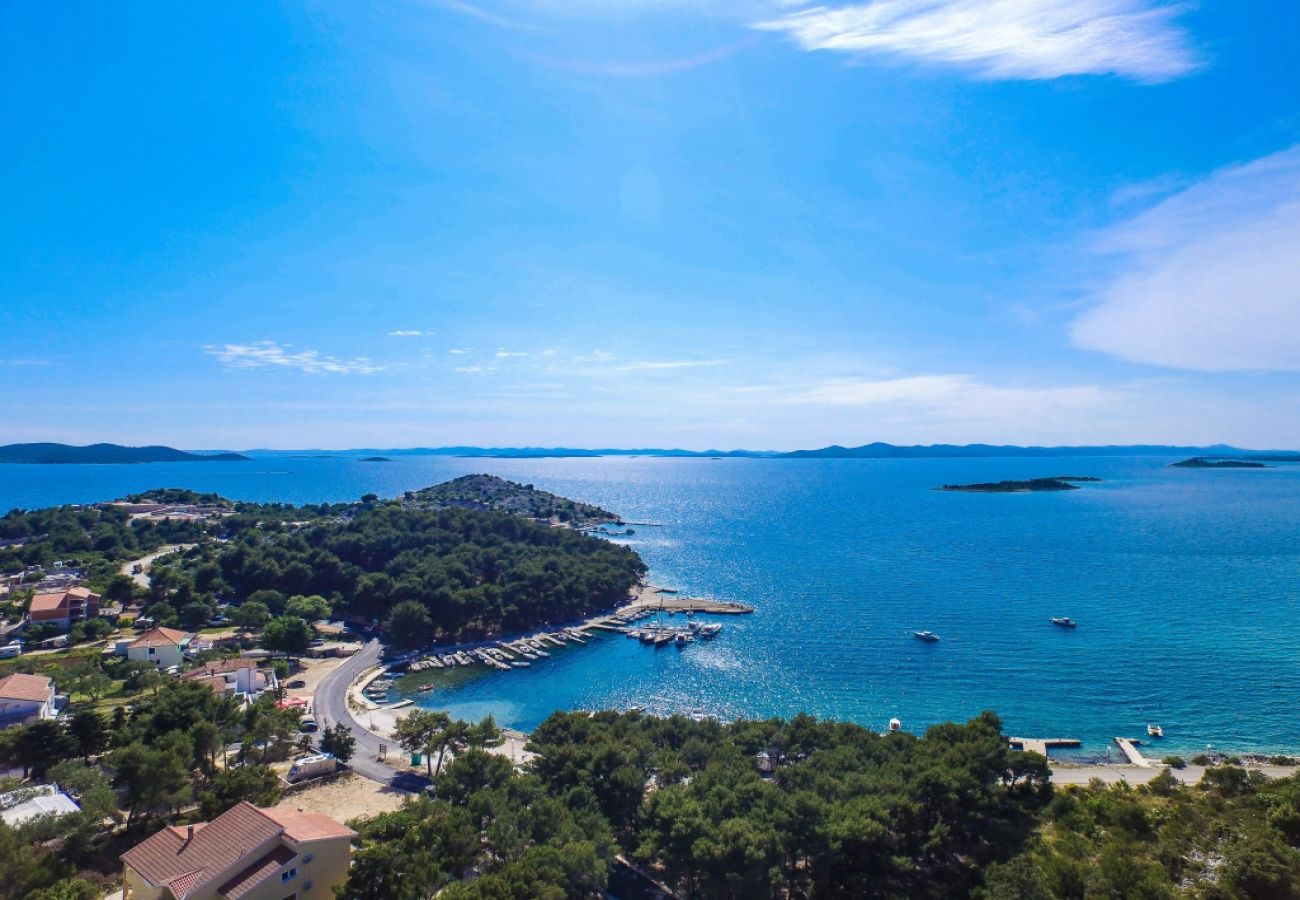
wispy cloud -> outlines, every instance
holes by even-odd
[[[727,360],[713,359],[711,360],[671,360],[651,361],[643,360],[631,362],[614,367],[623,371],[663,370],[686,369],[726,365]]]
[[[412,329],[401,329],[387,332],[387,335],[391,337],[408,337],[431,336],[437,333],[435,332]]]
[[[1097,386],[1035,387],[1001,386],[988,383],[968,374],[938,374],[885,379],[835,378],[787,391],[776,399],[787,404],[841,407],[876,407],[897,406],[917,409],[925,413],[964,418],[1004,418],[1009,415],[1047,415],[1096,406],[1107,400],[1107,392]]]
[[[454,355],[462,355],[467,354],[471,352],[471,348],[451,348],[448,352]]]
[[[1250,163],[1226,168],[1161,201],[1104,234],[1097,249],[1121,255],[1120,271],[1096,298],[1096,305],[1073,322],[1071,332],[1075,344],[1137,362],[1200,371],[1300,370],[1300,216],[1300,145]]]
[[[382,369],[366,357],[356,357],[349,359],[340,359],[308,349],[298,350],[287,344],[282,345],[274,341],[259,341],[248,344],[237,344],[209,345],[204,347],[204,352],[220,360],[227,368],[238,369],[282,368],[295,370],[310,374],[372,374]]]
[[[453,371],[463,374],[472,374],[485,375],[494,373],[498,370],[495,366],[483,365],[468,365],[456,367]]]
[[[494,355],[498,358],[517,358],[528,357],[530,353],[517,351],[510,351],[503,348],[498,350]]]
[[[989,79],[1050,79],[1068,75],[1113,73],[1146,82],[1166,81],[1188,73],[1200,65],[1184,31],[1173,23],[1184,7],[1143,0],[878,0],[837,7],[817,6],[756,23],[755,28],[787,34],[804,49],[887,55],[963,67]]]

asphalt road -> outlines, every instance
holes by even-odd
[[[315,693],[314,710],[318,722],[343,723],[350,729],[356,740],[355,753],[349,764],[353,771],[372,780],[404,790],[419,790],[424,780],[396,770],[376,760],[382,740],[358,723],[347,704],[347,689],[361,673],[380,661],[382,646],[378,640],[372,640],[322,680]],[[400,747],[390,741],[388,749],[390,756],[402,754]]]

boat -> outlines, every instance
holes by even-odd
[[[1054,617],[1050,619],[1054,625],[1065,628],[1073,628],[1077,627],[1077,622],[1068,617]]]
[[[888,733],[894,733],[901,732],[901,721],[897,718],[890,718],[888,725]]]
[[[940,636],[928,630],[914,631],[913,636],[925,642],[937,642],[940,640]]]
[[[1163,730],[1161,726],[1157,724],[1147,724],[1147,732],[1149,736],[1157,738],[1164,738]]]
[[[434,690],[434,685],[431,683],[426,683],[418,688],[418,692],[428,692]]]

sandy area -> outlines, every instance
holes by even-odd
[[[392,742],[394,752],[401,752],[392,737],[397,721],[412,711],[422,708],[411,705],[399,708],[379,708],[368,712],[355,714],[359,723],[383,739]],[[523,749],[528,739],[528,734],[511,729],[502,728],[504,742],[500,747],[490,748],[490,752],[506,756],[518,765],[530,760],[536,755]],[[450,756],[444,760],[444,765],[450,760]]]
[[[642,585],[629,605],[619,610],[620,612],[644,607],[669,610],[692,610],[719,613],[738,613],[753,612],[752,608],[741,603],[688,597],[671,592],[665,592],[664,588],[653,585]]]
[[[1115,784],[1123,780],[1132,786],[1145,784],[1164,771],[1165,767],[1157,764],[1148,768],[1126,765],[1074,765],[1053,763],[1051,767],[1051,780],[1054,785],[1088,784],[1094,777],[1106,784]],[[1188,784],[1199,783],[1206,767],[1188,765],[1182,769],[1170,769],[1171,774],[1179,781]],[[1296,774],[1297,769],[1292,767],[1265,765],[1251,765],[1246,767],[1248,771],[1259,771],[1272,778],[1283,778]]]
[[[309,812],[325,814],[339,821],[370,818],[380,813],[392,811],[400,807],[404,798],[410,795],[355,774],[350,774],[329,782],[304,788],[286,796],[279,805]]]

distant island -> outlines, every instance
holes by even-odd
[[[379,456],[371,456],[369,457],[363,457],[358,460],[359,462],[376,463],[382,463],[393,462],[390,458]]]
[[[820,448],[789,451],[735,449],[731,450],[691,450],[676,448],[483,447],[463,445],[439,447],[387,448],[351,448],[343,450],[302,449],[284,450],[256,449],[244,451],[250,455],[283,457],[295,454],[342,455],[382,455],[386,457],[447,456],[470,458],[512,458],[529,459],[552,458],[649,457],[726,459],[873,459],[1108,457],[1228,457],[1280,459],[1300,462],[1300,455],[1279,451],[1249,450],[1226,445],[1188,446],[1135,444],[1131,445],[1059,446],[1050,447],[979,444],[894,445],[881,441],[854,447],[835,445]]]
[[[554,520],[571,525],[583,525],[621,520],[617,514],[594,505],[572,500],[522,484],[487,474],[462,476],[445,483],[417,491],[407,491],[403,499],[407,506],[434,509],[457,508],[506,512],[532,519]]]
[[[1255,469],[1268,467],[1264,463],[1232,458],[1218,458],[1194,457],[1171,464],[1171,467],[1206,469],[1241,468]]]
[[[56,443],[24,443],[0,446],[0,464],[137,464],[161,462],[245,461],[251,458],[237,453],[196,454],[164,446],[130,447],[106,443],[78,446]]]
[[[1100,478],[1088,476],[1056,476],[1022,480],[1008,480],[997,482],[959,485],[951,484],[942,486],[939,490],[957,492],[999,493],[1078,490],[1078,483],[1090,483],[1101,482]]]

